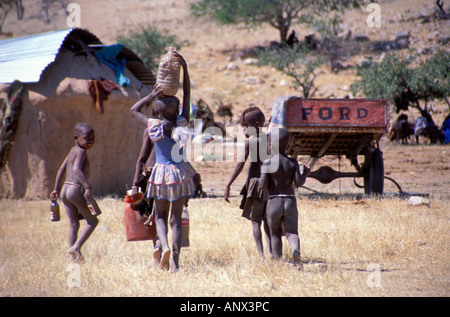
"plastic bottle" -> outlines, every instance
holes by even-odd
[[[169,96],[175,96],[179,88],[179,84],[181,65],[177,57],[173,55],[175,48],[171,47],[168,52],[164,55],[159,64],[157,76],[157,83],[161,85],[164,91],[164,95]]]
[[[184,247],[189,247],[190,243],[189,238],[189,214],[187,208],[185,208],[182,213],[182,223],[181,227],[182,237],[181,246]]]
[[[94,199],[87,201],[88,207],[93,215],[95,216],[99,216],[102,212],[97,203]]]
[[[51,214],[51,221],[54,222],[60,221],[60,208],[56,200],[51,200],[51,208],[50,206]]]

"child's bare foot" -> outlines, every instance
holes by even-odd
[[[169,249],[167,249],[162,252],[162,254],[160,264],[160,268],[164,270],[169,270],[170,265],[169,263],[170,257],[170,253],[171,253]]]
[[[265,262],[266,257],[265,256],[264,254],[259,254],[259,263],[261,263]]]
[[[72,262],[76,263],[77,262],[83,262],[84,260],[84,258],[80,251],[75,247],[74,246],[70,248],[68,252],[71,256],[72,258]]]
[[[180,269],[176,266],[174,265],[170,267],[170,272],[173,273],[177,273],[179,270]]]
[[[293,258],[294,266],[299,268],[298,269],[298,270],[302,270],[303,266],[302,261],[301,263],[301,259],[300,252],[298,251],[294,251],[293,254]]]
[[[154,248],[152,254],[152,260],[151,265],[152,267],[156,267],[160,264],[161,252],[160,248]]]

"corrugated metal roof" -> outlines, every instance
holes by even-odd
[[[9,83],[17,79],[25,83],[29,83],[38,82],[43,71],[48,65],[54,61],[64,41],[69,34],[76,33],[84,42],[84,38],[88,32],[81,29],[65,29],[63,30],[55,31],[18,38],[11,39],[0,41],[0,83]],[[89,38],[101,43],[94,35],[90,34]]]
[[[10,83],[16,80],[26,83],[32,83],[39,82],[42,73],[55,59],[59,51],[63,45],[68,48],[74,51],[85,49],[90,45],[102,45],[101,41],[94,35],[88,31],[78,28],[67,29],[0,41],[0,83]],[[153,85],[156,79],[150,69],[144,65],[137,55],[129,49],[124,47],[120,54],[127,59],[127,67],[138,80],[148,85]]]

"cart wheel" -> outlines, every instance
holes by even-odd
[[[365,194],[369,195],[374,194],[382,194],[384,185],[384,165],[383,160],[382,151],[377,148],[374,151],[370,159],[370,165],[366,175],[364,177],[364,184]]]

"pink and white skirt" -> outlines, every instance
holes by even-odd
[[[153,168],[152,173],[149,179],[147,195],[148,198],[155,198],[159,200],[164,200],[175,201],[181,198],[193,197],[196,187],[192,177],[197,173],[190,163],[183,161],[177,164],[162,164],[156,163]]]

